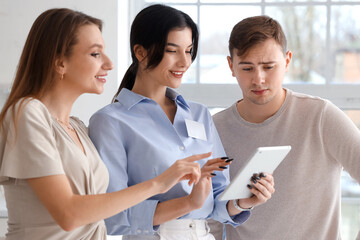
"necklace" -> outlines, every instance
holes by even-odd
[[[66,124],[66,123],[57,118],[56,119],[60,124],[64,126],[69,130],[73,132],[75,132],[75,130],[70,124]]]

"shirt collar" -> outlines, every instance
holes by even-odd
[[[139,94],[137,94],[128,89],[124,88],[120,91],[120,92],[116,98],[116,100],[123,104],[128,110],[132,108],[134,106],[142,101],[152,100]],[[166,96],[173,100],[177,103],[186,108],[189,109],[189,106],[182,96],[174,90],[169,88],[167,88],[166,92]]]

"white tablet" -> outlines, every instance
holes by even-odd
[[[287,155],[291,149],[291,146],[273,146],[271,147],[261,147],[257,148],[255,152],[245,166],[237,172],[236,176],[232,179],[230,183],[221,195],[220,194],[219,200],[230,200],[234,199],[247,198],[253,195],[247,187],[247,185],[252,183],[251,178],[254,173],[262,173],[260,172],[272,173]]]

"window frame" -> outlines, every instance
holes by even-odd
[[[241,91],[237,84],[216,84],[200,83],[200,67],[199,60],[201,57],[201,48],[199,46],[196,68],[196,83],[183,83],[178,90],[186,99],[202,103],[209,107],[228,107],[242,97]],[[331,76],[327,76],[325,84],[301,83],[284,83],[283,86],[294,91],[321,97],[331,101],[340,108],[344,110],[353,109],[360,109],[360,83],[345,83],[331,82]],[[175,3],[171,1],[162,1],[162,3],[174,6],[188,6],[192,5],[197,7],[197,17],[196,22],[200,26],[200,6],[221,6],[226,5],[261,6],[261,14],[265,14],[265,7],[282,6],[282,7],[297,6],[315,6],[319,5],[326,6],[327,10],[326,37],[326,48],[330,53],[330,35],[331,7],[341,5],[360,5],[360,1],[342,1],[328,0],[322,1],[316,0],[309,2],[289,2],[285,1],[281,2],[267,2],[267,0],[262,0],[259,2],[253,2],[245,3],[241,2],[237,3],[222,1],[211,3],[206,3],[198,0],[193,3]],[[130,24],[138,12],[146,5],[157,3],[157,1],[134,0],[136,1],[129,1],[129,22]],[[130,62],[130,53],[128,57]],[[290,64],[290,72],[291,70],[291,62]],[[328,67],[331,68],[330,63]]]

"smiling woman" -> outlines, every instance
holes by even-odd
[[[73,89],[78,91],[78,94],[87,93],[95,93],[99,94],[103,92],[104,84],[106,81],[107,71],[113,69],[112,63],[105,53],[105,44],[102,37],[100,29],[94,25],[86,25],[79,28],[77,35],[77,41],[81,44],[77,44],[73,47],[71,56],[67,58],[57,60],[57,69],[62,75],[62,80],[58,83],[60,88],[63,85],[69,85]]]
[[[209,154],[198,155],[178,160],[160,175],[132,187],[109,194],[105,194],[108,184],[108,173],[88,135],[87,128],[78,118],[69,116],[74,102],[82,93],[102,93],[107,72],[114,67],[104,51],[105,45],[101,34],[102,24],[100,20],[77,11],[62,8],[46,10],[36,19],[30,31],[21,56],[17,72],[10,94],[0,115],[0,182],[4,187],[9,219],[6,239],[106,239],[106,230],[103,220],[156,194],[164,193],[181,180],[188,179],[190,185],[197,182],[200,177],[199,164],[193,162],[208,157]]]

